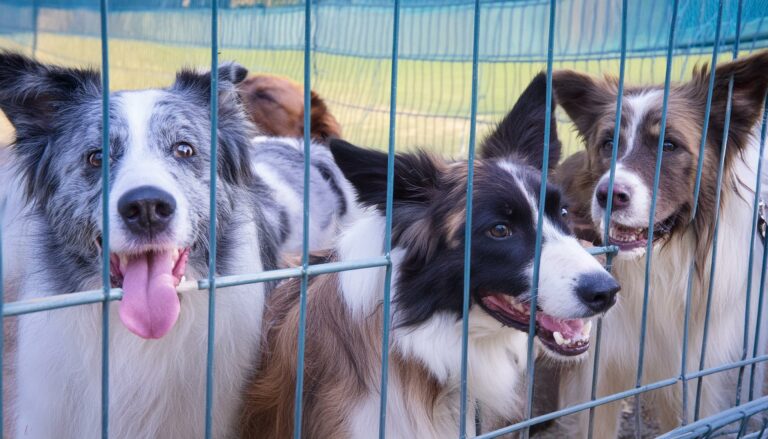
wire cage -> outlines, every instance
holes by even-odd
[[[469,160],[465,235],[460,437],[493,438],[517,432],[527,437],[529,427],[576,413],[592,414],[595,407],[627,398],[639,404],[635,412],[636,436],[642,436],[640,396],[654,390],[678,386],[684,394],[682,413],[695,404],[697,416],[664,437],[740,436],[766,437],[768,397],[752,398],[712,417],[698,419],[699,391],[687,396],[689,384],[710,375],[738,369],[740,384],[754,378],[754,365],[768,360],[746,341],[749,328],[744,329],[744,353],[740,361],[706,367],[703,350],[699,369],[689,370],[684,359],[678,374],[649,382],[643,378],[647,315],[645,306],[637,343],[638,361],[636,386],[604,397],[596,394],[597,362],[593,373],[591,400],[544,414],[534,414],[534,336],[528,338],[525,421],[493,431],[477,431],[475,425],[467,425],[467,359],[473,165],[477,140],[494,125],[537,72],[547,73],[547,101],[552,100],[552,71],[561,68],[615,75],[619,92],[615,114],[621,114],[624,83],[664,83],[664,101],[648,227],[651,235],[661,175],[663,140],[671,83],[687,79],[695,65],[732,60],[768,46],[768,2],[761,0],[653,0],[633,3],[627,0],[318,0],[306,3],[292,0],[0,0],[0,47],[23,51],[47,62],[100,65],[103,90],[146,87],[166,83],[181,64],[208,65],[216,73],[222,59],[235,59],[255,71],[285,75],[303,83],[305,157],[310,157],[310,90],[321,92],[344,125],[345,137],[355,142],[384,149],[389,152],[384,253],[366,260],[311,264],[309,256],[309,190],[304,191],[303,253],[299,267],[231,276],[216,276],[216,194],[217,111],[211,111],[210,257],[208,278],[198,280],[184,294],[207,294],[209,301],[206,406],[206,429],[199,436],[212,437],[214,326],[218,288],[295,278],[301,279],[301,312],[293,437],[302,437],[302,401],[307,279],[319,274],[379,267],[387,273],[381,298],[384,316],[390,315],[391,254],[394,152],[418,146]],[[42,299],[0,302],[3,318],[90,304],[102,304],[102,437],[109,438],[109,303],[122,299],[122,290],[110,287],[109,254],[109,162],[102,163],[103,222],[103,288],[94,291],[54,292]],[[566,154],[582,149],[566,115],[547,107],[542,176],[546,184],[550,138],[550,113],[554,110]],[[385,318],[382,338],[381,387],[378,437],[385,438],[390,320]],[[543,183],[540,198],[533,279],[530,333],[534,333],[546,189]],[[102,151],[109,155],[109,93],[102,93]],[[762,309],[766,262],[754,267],[751,259],[744,273],[761,272],[759,285],[749,284],[747,295],[759,295]],[[612,191],[622,124],[615,123],[608,200]],[[648,303],[650,277],[655,269],[649,240],[643,302]],[[762,167],[761,157],[753,202],[753,229],[757,226]],[[609,245],[590,249],[590,254],[604,254],[609,271],[618,248]],[[217,108],[217,76],[211,75],[211,108]],[[764,110],[760,142],[760,157],[766,144],[766,119]],[[716,196],[719,201],[724,163],[721,158]],[[703,164],[699,160],[695,192],[697,201]],[[304,162],[304,186],[310,183],[310,162]],[[601,325],[599,320],[596,347],[600,347]],[[717,254],[710,259],[714,277]],[[745,232],[744,245],[755,247]],[[746,427],[757,418],[761,427]],[[690,308],[681,317],[688,323]],[[14,256],[0,253],[0,260]]]

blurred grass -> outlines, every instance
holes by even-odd
[[[464,156],[468,145],[471,79],[471,63],[409,60],[399,61],[396,144],[399,150],[421,146],[451,156]],[[312,53],[312,86],[329,104],[332,111],[342,124],[345,137],[352,142],[385,149],[388,141],[390,77],[391,61],[384,59],[372,59],[317,53]],[[175,71],[184,66],[207,68],[210,64],[210,48],[183,46],[131,40],[110,39],[110,80],[113,90],[168,86],[173,80]],[[482,138],[510,108],[533,76],[546,67],[540,63],[506,62],[482,62],[480,66],[478,102],[478,139]],[[38,37],[35,55],[41,61],[74,66],[99,67],[101,58],[99,38],[42,33]],[[299,82],[303,82],[303,52],[230,49],[225,47],[220,50],[220,61],[234,60],[247,67],[252,73],[263,72],[287,76]],[[627,58],[626,65],[626,82],[632,84],[662,83],[664,76],[665,59],[661,57]],[[619,59],[555,62],[554,68],[566,68],[594,74],[618,74]],[[709,61],[709,55],[676,56],[673,65],[672,78],[685,79],[690,75],[693,65]],[[558,110],[558,132],[564,144],[566,155],[579,149],[580,145],[567,118]],[[13,49],[30,53],[29,45],[18,44],[19,39],[0,38],[0,48]],[[9,142],[10,134],[7,121],[0,121],[0,142]]]

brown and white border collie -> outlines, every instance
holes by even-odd
[[[663,86],[625,87],[608,242],[621,248],[612,269],[623,290],[621,303],[605,318],[601,349],[598,397],[635,387],[644,291],[647,240],[652,238],[652,265],[649,283],[647,333],[643,380],[644,384],[681,375],[684,321],[689,269],[693,263],[686,371],[697,371],[701,352],[716,223],[716,188],[720,155],[726,154],[719,213],[716,270],[712,294],[705,367],[711,367],[742,359],[750,243],[755,246],[750,313],[749,353],[753,345],[759,284],[760,263],[763,247],[752,227],[759,147],[758,128],[768,86],[768,51],[719,65],[714,71],[715,81],[704,155],[697,215],[692,219],[695,181],[703,128],[710,70],[705,66],[694,70],[691,81],[671,86],[653,234],[648,236],[649,221],[664,93]],[[553,78],[556,99],[572,119],[587,149],[568,159],[557,173],[572,211],[590,219],[595,227],[588,239],[603,237],[617,93],[617,80],[595,78],[571,71],[558,71]],[[736,403],[737,370],[705,377],[699,416],[708,416]],[[683,418],[681,385],[674,385],[649,394],[663,431],[676,427]],[[597,409],[595,437],[615,437],[618,429],[620,401]],[[584,372],[562,392],[571,403],[589,396],[591,366],[586,361],[579,366]],[[733,81],[732,113],[725,152],[722,146],[730,77]],[[691,380],[688,389],[690,411],[686,418],[692,421],[697,380]],[[760,353],[764,352],[766,322],[761,322]],[[749,384],[744,384],[741,402],[745,402]],[[754,385],[759,396],[762,377]]]
[[[303,87],[287,78],[264,74],[249,76],[238,85],[238,90],[246,111],[256,125],[266,136],[289,137],[302,137],[304,130],[304,96]],[[312,90],[310,103],[311,109],[311,137],[317,140],[325,141],[331,138],[340,138],[342,133],[339,123],[331,113],[324,101],[316,92]]]
[[[447,438],[458,434],[465,202],[468,166],[466,161],[448,161],[423,153],[396,155],[394,180],[392,318],[387,433],[391,438]],[[472,402],[467,417],[474,431],[474,407],[480,407],[485,427],[500,426],[520,419],[525,402],[518,386],[525,369],[530,293],[540,189],[546,82],[544,75],[538,75],[494,133],[484,142],[475,165],[471,273],[471,290],[468,391]],[[375,268],[312,277],[308,288],[303,430],[308,437],[356,438],[371,437],[378,427],[384,268]],[[567,230],[557,188],[549,186],[546,195],[536,331],[541,348],[557,359],[578,358],[588,350],[589,318],[608,310],[615,302],[619,285]],[[296,280],[283,284],[269,297],[265,347],[260,367],[246,391],[241,436],[249,438],[284,438],[292,435],[300,284]],[[331,149],[339,166],[358,192],[358,200],[368,210],[340,236],[337,246],[324,260],[354,260],[383,254],[387,154],[332,140]],[[551,160],[558,160],[560,146],[553,130]]]

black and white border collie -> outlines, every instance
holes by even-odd
[[[752,227],[757,167],[759,156],[759,123],[768,87],[768,50],[718,66],[714,71],[715,78],[696,217],[691,219],[710,71],[705,67],[694,70],[691,81],[671,86],[653,236],[647,236],[664,92],[662,85],[625,87],[608,242],[621,248],[612,271],[623,287],[622,303],[605,318],[599,369],[598,397],[633,388],[636,380],[648,239],[652,239],[652,268],[649,281],[648,320],[643,383],[679,376],[682,358],[685,305],[691,263],[695,267],[691,281],[691,306],[686,369],[698,371],[705,320],[715,225],[716,187],[720,154],[726,154],[719,214],[719,232],[705,368],[742,360],[750,243],[754,245],[748,342],[752,355],[763,247]],[[556,99],[572,119],[587,149],[569,158],[556,173],[570,203],[594,224],[592,238],[603,236],[618,83],[612,78],[600,79],[571,71],[558,71],[553,78]],[[704,377],[700,417],[710,416],[736,403],[738,369]],[[651,406],[664,432],[679,425],[683,416],[681,386],[675,385],[650,393]],[[620,401],[596,410],[595,437],[615,437],[618,430]],[[584,362],[582,372],[562,394],[570,397],[569,404],[589,397],[591,366]],[[733,81],[732,110],[726,150],[722,149],[730,77]],[[692,421],[697,381],[690,380],[687,420]],[[758,355],[765,352],[767,322],[762,321]],[[755,395],[762,394],[762,366],[758,366]],[[745,402],[749,388],[747,372],[740,402]]]
[[[110,158],[101,157],[102,92],[99,72],[45,65],[14,53],[0,54],[0,107],[17,130],[11,150],[11,168],[3,171],[3,190],[9,199],[2,224],[6,299],[35,299],[56,294],[101,288],[102,228],[101,161],[110,160],[110,239],[112,286],[122,288],[123,300],[110,304],[110,394],[109,408],[111,438],[197,438],[204,432],[208,295],[204,290],[178,294],[184,275],[189,281],[208,277],[210,160],[210,72],[180,71],[170,88],[113,92],[110,99]],[[276,268],[281,249],[296,247],[292,209],[280,203],[302,191],[303,153],[280,142],[252,142],[255,131],[241,105],[235,85],[247,76],[245,68],[229,63],[219,69],[218,181],[217,188],[217,275],[246,274]],[[16,438],[96,438],[101,432],[101,303],[21,316],[12,339],[19,341],[10,381]],[[260,283],[218,290],[216,301],[213,416],[213,438],[228,436],[240,402],[241,388],[257,356],[264,298],[273,285]],[[312,191],[317,200],[311,211],[313,231],[336,232],[326,226],[346,202],[334,199],[345,182],[337,169],[328,150],[314,157],[321,146],[312,145]],[[258,160],[271,156],[269,177]]]
[[[391,339],[387,433],[392,438],[444,438],[458,435],[465,204],[468,166],[467,161],[449,161],[422,152],[395,156],[392,260],[393,266],[392,300],[394,324]],[[471,272],[471,303],[469,322],[469,396],[482,412],[484,426],[499,426],[521,418],[524,402],[518,386],[525,369],[530,292],[541,179],[540,170],[544,132],[546,77],[538,75],[497,129],[483,144],[475,164]],[[303,428],[306,437],[360,438],[373,436],[378,427],[382,318],[383,267],[312,277],[308,290]],[[589,348],[590,317],[607,311],[615,302],[619,285],[568,232],[556,187],[548,187],[545,208],[536,333],[540,348],[559,359],[580,357]],[[292,435],[300,284],[295,280],[278,287],[268,299],[263,360],[247,390],[241,424],[246,438],[284,438]],[[325,260],[349,261],[383,254],[387,154],[332,140],[330,148],[339,166],[358,192],[358,200],[368,210],[342,233],[333,252],[324,256]],[[552,127],[551,164],[558,160],[560,145]],[[474,407],[466,414],[474,430]]]

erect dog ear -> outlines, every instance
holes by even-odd
[[[80,96],[96,97],[100,95],[101,87],[99,74],[95,71],[46,65],[14,52],[2,51],[0,55],[0,107],[17,130],[17,134],[27,135],[28,130],[31,134],[49,130],[54,113]]]
[[[575,125],[581,137],[585,139],[589,137],[590,132],[596,125],[597,119],[602,113],[602,109],[615,103],[618,91],[612,82],[603,80],[598,80],[588,75],[569,70],[560,70],[553,72],[553,91],[556,102],[563,108]]]
[[[171,89],[182,90],[193,93],[205,100],[210,100],[211,75],[209,71],[201,72],[190,69],[183,69],[176,74],[176,80]],[[234,87],[246,78],[248,71],[245,67],[233,62],[227,62],[221,64],[218,69],[218,80],[219,98],[237,98],[237,94]]]
[[[729,141],[735,145],[737,149],[743,148],[747,145],[750,133],[762,113],[768,87],[768,49],[750,56],[719,65],[715,70],[715,75],[708,134],[719,146],[722,141],[728,98],[729,81],[733,77],[733,90],[731,102],[732,107],[731,112],[729,134]],[[692,82],[701,101],[705,103],[709,82],[709,72],[705,65],[702,69],[694,70]]]
[[[250,159],[251,140],[255,132],[255,128],[243,109],[236,86],[246,78],[248,71],[237,63],[222,63],[218,70],[218,142],[219,146],[218,165],[219,173],[225,181],[234,184],[239,184],[249,181],[252,175]],[[211,81],[211,72],[198,72],[188,69],[184,69],[177,73],[175,82],[170,90],[190,94],[203,105],[210,105]]]
[[[43,175],[49,163],[46,152],[54,122],[58,115],[74,105],[87,99],[97,99],[101,94],[100,74],[93,70],[67,68],[42,64],[18,53],[3,51],[0,54],[0,107],[16,130],[13,150],[26,177],[28,194],[32,195],[36,186],[34,177]]]
[[[356,189],[359,202],[367,206],[374,206],[385,212],[387,179],[387,163],[388,155],[382,152],[358,147],[339,139],[331,139],[330,148],[335,161],[345,176]],[[424,153],[414,153],[412,154],[397,154],[395,158],[393,188],[393,201],[394,205],[425,203],[429,201],[431,192],[438,186],[441,168],[435,159]]]
[[[518,158],[540,170],[543,160],[543,147],[545,131],[546,107],[546,73],[539,73],[526,88],[510,111],[491,135],[487,137],[479,149],[480,158],[496,158],[509,156]],[[553,110],[550,117],[551,122],[549,140],[549,170],[553,170],[560,158],[561,145],[557,135],[556,124]]]

